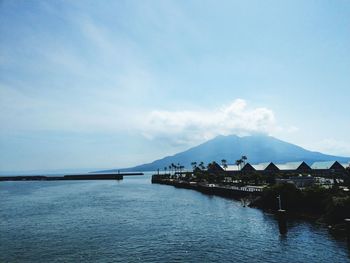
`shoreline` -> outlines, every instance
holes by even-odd
[[[223,187],[218,185],[210,186],[207,184],[195,183],[191,183],[183,181],[179,181],[167,179],[161,179],[156,175],[152,175],[152,184],[159,184],[172,186],[176,188],[188,189],[197,191],[203,194],[209,195],[213,195],[236,200],[239,201],[244,201],[248,199],[249,203],[248,204],[242,203],[243,207],[248,206],[248,207],[258,209],[264,212],[272,214],[277,217],[279,211],[271,209],[265,209],[257,205],[255,205],[255,201],[260,199],[262,195],[262,191],[249,192],[235,189],[228,187]],[[304,212],[301,213],[288,211],[287,214],[287,218],[305,220],[312,221],[316,223],[324,225],[329,231],[338,236],[346,236],[346,228],[345,223],[331,224],[325,222],[323,214],[306,213]]]
[[[227,187],[223,187],[216,185],[210,185],[197,183],[195,184],[188,183],[188,182],[164,179],[154,178],[156,177],[152,176],[152,184],[158,184],[169,185],[173,186],[177,188],[181,188],[195,190],[202,193],[210,195],[215,195],[223,197],[231,198],[239,200],[241,198],[252,196],[257,197],[261,196],[262,192],[260,191],[248,191],[240,190],[237,188]]]

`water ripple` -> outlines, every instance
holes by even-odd
[[[304,222],[291,222],[287,237],[281,237],[274,217],[255,209],[241,207],[238,202],[218,197],[210,197],[194,191],[174,188],[170,186],[149,184],[149,176],[127,178],[118,183],[111,181],[49,182],[6,182],[0,184],[0,262],[272,262],[350,262],[350,253],[344,240],[335,240],[324,228]]]

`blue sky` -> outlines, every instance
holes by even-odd
[[[350,157],[350,106],[350,1],[129,1],[0,1],[0,171],[76,168],[107,168],[131,166],[181,151],[220,134],[248,135],[254,133],[265,133],[310,149]]]

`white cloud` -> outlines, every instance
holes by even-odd
[[[134,109],[106,99],[108,97],[113,97],[113,94],[99,94],[103,97],[94,96],[98,101],[89,100],[85,103],[70,103],[70,101],[63,101],[33,96],[4,85],[0,85],[0,118],[3,131],[46,131],[81,132],[85,133],[94,132],[109,133],[134,131],[143,134],[147,139],[163,141],[173,146],[192,145],[212,138],[218,135],[227,135],[231,134],[246,135],[257,133],[273,134],[294,132],[296,128],[281,127],[277,124],[273,110],[263,107],[250,107],[244,99],[236,99],[230,104],[215,109],[174,111],[158,110]],[[138,86],[137,83],[128,83],[127,86]]]
[[[226,135],[230,134],[245,135],[256,133],[261,133],[270,134],[277,130],[282,130],[277,125],[273,111],[265,107],[252,108],[248,106],[246,101],[242,99],[236,99],[230,104],[214,110],[188,111],[162,111],[158,110],[150,112],[141,123],[143,135],[150,139],[165,139],[175,144],[191,144],[209,139],[219,135]]]

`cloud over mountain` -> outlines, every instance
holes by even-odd
[[[231,134],[246,135],[258,133],[268,134],[280,128],[277,124],[273,110],[263,107],[250,107],[244,99],[236,99],[231,103],[220,108],[212,110],[185,111],[170,111],[156,110],[149,113],[143,121],[142,126],[144,136],[150,139],[166,139],[171,141],[176,144],[186,144],[190,142],[207,140],[219,135],[226,135]]]

